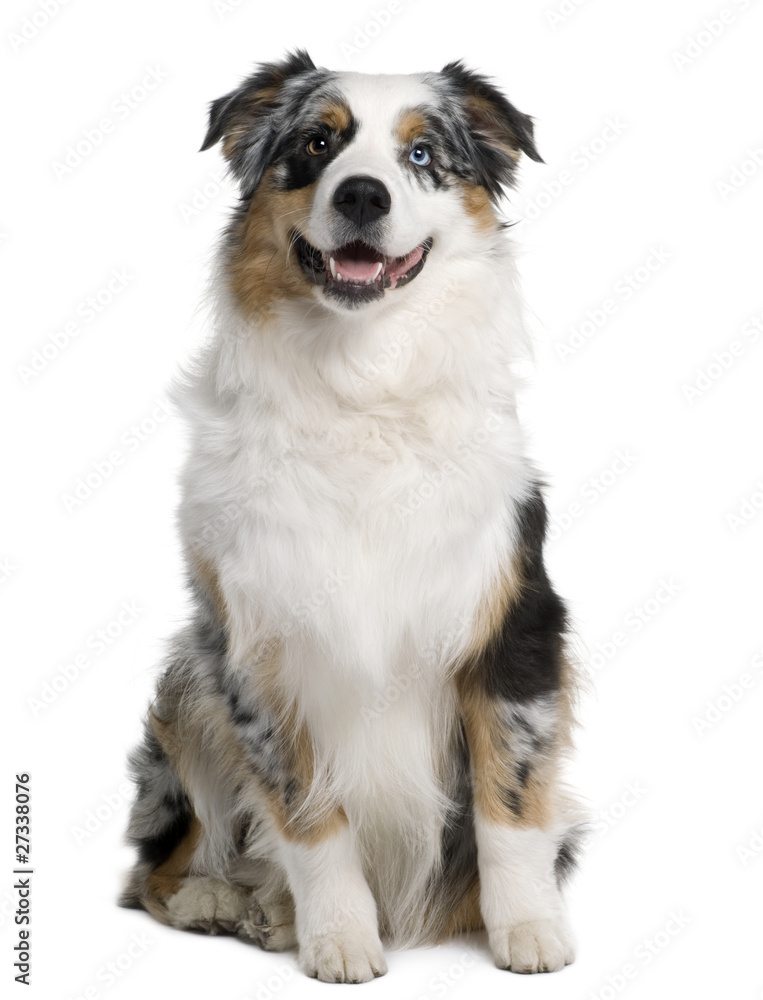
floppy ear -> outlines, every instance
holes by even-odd
[[[441,72],[451,83],[464,111],[471,135],[479,151],[483,176],[482,183],[492,194],[498,194],[502,185],[512,183],[516,165],[522,152],[536,162],[543,162],[534,142],[532,117],[518,111],[488,79],[467,69],[462,61],[448,63]]]
[[[209,108],[208,129],[200,151],[207,150],[222,139],[224,156],[229,160],[233,174],[240,180],[245,197],[252,196],[271,158],[277,134],[274,119],[276,110],[282,102],[286,85],[291,79],[317,70],[306,50],[296,50],[280,62],[262,64],[232,92],[212,102]]]

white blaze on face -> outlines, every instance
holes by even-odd
[[[432,103],[432,90],[418,77],[405,75],[373,75],[346,73],[339,76],[338,85],[358,125],[357,132],[349,144],[324,171],[317,185],[312,213],[304,235],[315,246],[325,251],[335,249],[342,240],[336,236],[341,220],[333,204],[335,190],[347,178],[357,176],[373,177],[385,185],[391,196],[391,209],[384,223],[385,237],[382,249],[388,257],[405,257],[431,235],[431,227],[437,214],[433,204],[440,200],[437,192],[424,190],[411,172],[418,169],[401,156],[397,127],[401,113],[408,109]]]

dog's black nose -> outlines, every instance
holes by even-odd
[[[346,179],[337,187],[333,199],[334,207],[353,222],[360,226],[374,221],[381,216],[389,213],[391,205],[391,196],[385,185],[379,180],[366,176],[354,176]]]

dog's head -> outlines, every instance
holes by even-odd
[[[437,257],[468,251],[468,237],[500,227],[493,208],[504,187],[511,184],[521,152],[538,161],[531,118],[521,113],[484,78],[453,62],[438,73],[379,76],[317,69],[306,52],[298,51],[282,62],[263,65],[234,91],[211,104],[208,130],[202,150],[219,142],[241,187],[242,207],[232,228],[229,263],[234,290],[255,314],[282,297],[309,296],[340,312],[401,295],[426,267],[435,268]]]

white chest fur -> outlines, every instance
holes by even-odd
[[[445,808],[443,764],[456,713],[448,670],[468,644],[481,601],[510,560],[515,506],[525,498],[531,477],[517,421],[505,330],[518,316],[496,286],[490,314],[468,305],[418,325],[415,337],[404,338],[406,315],[398,309],[391,321],[343,333],[317,325],[306,339],[303,317],[281,316],[273,329],[248,331],[230,311],[224,313],[224,331],[206,358],[202,374],[179,398],[195,434],[185,474],[181,523],[188,547],[215,567],[230,615],[230,655],[240,668],[256,670],[256,648],[280,635],[279,680],[308,723],[325,780],[334,787],[359,835],[373,837],[375,856],[388,842],[398,909],[400,891],[436,861]],[[380,355],[391,359],[388,369],[369,378],[369,364]],[[401,836],[413,849],[400,855]],[[395,836],[379,836],[392,822]]]
[[[384,686],[391,671],[412,659],[438,660],[433,654],[454,630],[463,632],[486,591],[510,555],[513,502],[524,497],[528,477],[513,409],[493,400],[476,400],[468,406],[446,387],[416,401],[357,410],[332,405],[321,421],[312,413],[299,423],[298,406],[279,406],[256,397],[238,397],[228,411],[217,415],[200,442],[187,474],[184,510],[187,537],[200,540],[204,555],[214,563],[228,604],[240,617],[242,653],[250,646],[252,624],[324,648],[338,672]]]
[[[419,277],[415,312],[400,307],[367,326],[342,327],[331,317],[307,325],[305,314],[284,311],[268,329],[251,330],[231,306],[220,307],[219,332],[196,376],[178,397],[195,437],[184,475],[181,525],[189,550],[215,568],[229,613],[230,657],[239,669],[256,671],[256,649],[280,636],[279,682],[307,722],[314,744],[319,775],[339,800],[376,866],[368,874],[381,905],[402,915],[437,861],[446,809],[449,742],[457,716],[449,669],[469,643],[479,605],[511,558],[515,506],[526,497],[531,478],[516,417],[510,346],[521,338],[521,322],[507,275],[473,264],[484,289],[484,305],[455,297],[447,310],[427,308],[444,290]],[[448,288],[458,281],[445,267],[442,278]]]
[[[531,477],[515,412],[515,380],[510,367],[511,352],[522,338],[521,319],[514,295],[509,259],[499,269],[477,262],[442,268],[437,284],[420,275],[412,304],[382,312],[372,322],[316,315],[308,308],[285,308],[268,328],[252,330],[229,302],[219,305],[219,336],[204,360],[201,373],[179,398],[195,436],[185,475],[181,525],[187,542],[216,568],[229,606],[240,611],[241,643],[254,624],[325,645],[338,670],[380,685],[403,659],[430,649],[474,615],[478,602],[510,555],[513,504],[524,500]],[[478,282],[485,298],[455,297],[451,289]]]

